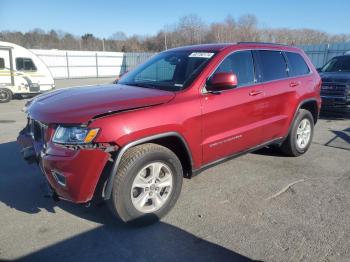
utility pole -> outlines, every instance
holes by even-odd
[[[167,34],[165,29],[164,34],[164,40],[165,50],[167,50]]]
[[[105,39],[103,37],[102,42],[102,50],[105,51]]]

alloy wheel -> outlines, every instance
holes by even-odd
[[[141,169],[136,176],[133,182],[131,189],[131,198],[133,206],[139,211],[143,213],[149,213],[154,212],[160,209],[165,203],[171,194],[173,187],[173,174],[170,168],[165,164],[161,162],[152,162]]]

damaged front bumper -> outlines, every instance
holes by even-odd
[[[19,143],[23,147],[22,152],[23,157],[29,164],[33,163],[37,163],[54,193],[60,197],[75,203],[87,203],[93,198],[96,187],[100,177],[107,163],[111,158],[110,150],[104,149],[104,150],[99,147],[83,148],[71,148],[64,146],[57,145],[51,142],[45,142],[42,138],[39,142],[33,135],[33,132],[27,127],[21,131],[17,139]]]

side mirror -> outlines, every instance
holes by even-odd
[[[207,91],[212,92],[219,92],[225,90],[231,89],[237,87],[238,81],[237,82],[237,77],[234,73],[230,73],[225,72],[221,73],[217,73],[212,76],[207,80],[206,87]]]
[[[316,68],[317,72],[321,72],[322,68],[323,67],[318,67],[320,68]]]

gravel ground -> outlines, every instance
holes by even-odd
[[[20,111],[26,100],[14,100],[0,107],[0,260],[51,261],[228,261],[350,261],[350,116],[329,113],[320,119],[316,127],[314,140],[309,152],[303,156],[296,158],[284,157],[268,148],[237,158],[207,170],[191,180],[184,180],[182,194],[175,208],[160,223],[144,228],[131,228],[113,219],[105,206],[87,208],[62,201],[56,203],[44,197],[44,181],[37,166],[28,166],[21,158],[18,146],[15,141],[18,132],[25,124],[25,115]],[[59,87],[110,82],[114,79],[77,79],[56,81]]]

